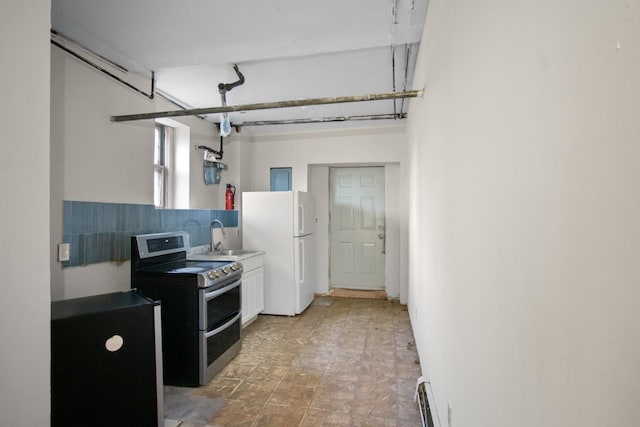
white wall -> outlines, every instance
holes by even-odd
[[[381,163],[405,162],[406,140],[404,125],[382,127],[333,129],[314,131],[298,131],[286,133],[254,135],[251,144],[251,191],[268,191],[270,184],[270,167],[292,167],[292,186],[294,190],[307,191],[308,185],[308,169],[309,165]]]
[[[103,75],[52,45],[51,50],[51,136],[52,164],[51,207],[52,223],[51,232],[52,278],[51,295],[54,300],[124,290],[130,287],[129,262],[123,264],[107,263],[62,269],[55,257],[57,244],[62,241],[63,200],[149,204],[153,204],[153,154],[154,124],[152,120],[117,123],[109,121],[111,115],[153,111],[175,110],[175,106],[159,98],[150,100]],[[205,185],[203,179],[203,151],[194,149],[194,145],[205,145],[218,149],[219,138],[214,125],[194,117],[175,118],[174,120],[188,127],[189,149],[188,203],[190,208],[211,209],[224,209],[224,185]],[[229,170],[223,172],[223,183],[239,175],[239,144],[225,146],[224,162],[229,164]],[[127,74],[121,76],[146,91],[150,89],[149,80],[140,76]]]
[[[0,391],[0,426],[44,426],[50,423],[50,351],[49,234],[49,67],[49,1],[28,1],[10,0],[3,3],[0,19],[0,55],[4,58],[0,73],[0,123],[3,133],[0,179],[3,207],[1,211],[4,244],[0,250],[2,262],[2,284],[0,288]]]
[[[401,297],[401,302],[406,303],[406,291],[408,279],[406,274],[408,262],[406,256],[407,240],[406,225],[409,210],[400,208],[408,204],[408,193],[405,189],[408,179],[406,149],[406,134],[402,125],[387,127],[376,127],[353,129],[330,129],[306,132],[300,131],[283,134],[254,135],[250,146],[251,191],[268,191],[270,184],[270,167],[292,167],[292,185],[294,190],[312,191],[315,198],[318,221],[316,232],[317,276],[315,289],[318,294],[329,290],[328,226],[329,218],[328,197],[329,191],[328,166],[381,165],[387,168],[386,202],[388,227],[387,234],[386,278],[388,295],[393,298]]]
[[[637,1],[457,1],[431,0],[416,75],[416,87],[426,86],[425,98],[411,101],[409,113],[409,150],[412,203],[410,213],[410,313],[424,374],[431,379],[442,426],[447,426],[447,404],[452,403],[452,426],[640,426],[637,404],[640,393],[640,342],[638,336],[640,289],[640,191],[640,120],[640,18]]]

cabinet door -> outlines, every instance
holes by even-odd
[[[242,323],[245,324],[259,314],[264,309],[263,273],[264,269],[261,267],[245,273],[242,276],[243,297],[242,298]]]

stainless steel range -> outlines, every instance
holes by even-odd
[[[132,236],[131,288],[136,288],[145,296],[161,302],[163,363],[165,384],[181,386],[196,386],[208,383],[241,349],[241,280],[242,266],[239,262],[217,261],[192,261],[186,259],[186,253],[189,248],[189,235],[185,232],[174,232]]]

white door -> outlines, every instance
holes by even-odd
[[[385,289],[385,257],[384,253],[385,235],[384,167],[357,167],[355,168],[332,168],[330,175],[330,288],[341,288],[377,290]]]

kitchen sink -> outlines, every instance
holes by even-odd
[[[203,260],[207,261],[224,260],[231,260],[240,261],[247,258],[263,253],[263,252],[254,250],[236,249],[223,249],[221,250],[204,252],[202,253],[196,253],[189,256],[189,259],[194,260]]]
[[[213,255],[217,255],[234,256],[246,254],[251,252],[255,252],[256,251],[252,251],[240,249],[223,249],[218,251],[210,252]]]

